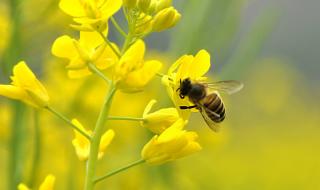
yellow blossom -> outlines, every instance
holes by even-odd
[[[122,0],[80,0],[61,0],[59,4],[60,9],[70,16],[74,17],[74,21],[79,24],[78,28],[84,30],[96,30],[100,31],[104,30],[107,24],[108,19],[119,10],[122,4]]]
[[[94,64],[98,69],[102,70],[106,69],[110,67],[118,60],[117,56],[109,46],[105,44],[104,39],[96,32],[80,32],[80,39],[76,40],[66,35],[60,37],[56,39],[52,47],[52,54],[58,57],[68,59],[69,63],[66,68],[68,69],[68,74],[70,78],[79,78],[91,74],[91,72],[88,67],[88,63]],[[115,44],[112,45],[117,49],[118,49]]]
[[[175,108],[164,108],[159,110],[152,113],[150,113],[150,111],[153,106],[156,102],[156,100],[151,100],[147,106],[146,107],[143,113],[143,118],[144,120],[145,121],[141,122],[142,126],[147,128],[151,130],[153,132],[157,134],[160,134],[174,123],[179,119],[179,115],[177,109]]]
[[[181,18],[181,14],[173,7],[168,7],[158,12],[153,19],[152,24],[152,30],[158,32],[168,29],[176,25],[176,24],[180,19]]]
[[[203,75],[207,73],[211,65],[210,60],[210,56],[208,52],[204,50],[200,50],[195,56],[189,55],[185,55],[181,57],[169,68],[168,72],[169,73],[162,78],[162,82],[167,86],[167,90],[170,96],[177,108],[179,112],[180,116],[187,120],[190,114],[190,110],[183,110],[179,109],[179,106],[190,106],[194,105],[186,98],[182,100],[179,96],[179,92],[177,91],[180,86],[180,81],[185,80],[183,79],[189,78],[193,81],[202,81],[206,79]]]
[[[48,175],[45,179],[43,183],[40,185],[39,190],[53,190],[54,185],[55,181],[55,177],[52,175]],[[30,188],[28,188],[25,184],[21,183],[18,186],[18,190],[30,190]]]
[[[12,81],[11,85],[0,85],[0,95],[8,97],[13,99],[20,100],[28,104],[37,108],[42,108],[47,106],[49,101],[49,97],[47,91],[31,70],[29,68],[24,61],[20,62],[14,66],[13,71],[13,76],[10,77]]]
[[[145,85],[153,78],[160,69],[162,67],[162,63],[156,60],[144,61],[145,48],[145,44],[142,40],[138,40],[127,50],[121,58],[119,62],[115,67],[115,73],[114,79],[120,89],[127,92],[133,92],[142,90]]]
[[[198,136],[196,132],[190,132],[183,130],[185,123],[182,119],[177,120],[172,126],[165,130],[162,134],[154,136],[144,147],[141,153],[143,159],[147,162],[151,164],[160,164],[181,158],[201,150],[201,146],[199,144],[196,140]]]
[[[75,137],[72,142],[73,145],[76,151],[76,153],[79,159],[83,161],[87,160],[89,155],[90,149],[90,144],[89,140],[80,133],[74,129]],[[107,131],[102,135],[99,147],[98,159],[100,159],[103,157],[105,149],[106,149],[111,142],[115,134],[113,130],[111,129],[110,129]],[[91,136],[92,132],[93,131],[87,130],[86,130],[83,126],[78,120],[74,119],[73,118],[72,123],[75,125],[81,130],[85,132]]]

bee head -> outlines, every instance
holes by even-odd
[[[188,78],[181,80],[180,78],[180,87],[176,90],[178,91],[179,89],[179,94],[180,98],[184,99],[185,97],[186,96],[187,96],[192,88],[192,84],[190,78]]]

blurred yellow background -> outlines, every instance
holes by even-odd
[[[320,188],[320,108],[319,67],[318,59],[320,26],[318,9],[320,1],[285,0],[281,1],[253,0],[191,0],[173,2],[182,14],[182,20],[175,28],[163,33],[153,34],[146,39],[148,47],[147,56],[156,57],[166,63],[163,73],[181,54],[193,54],[201,49],[207,49],[211,54],[212,67],[210,73],[212,80],[237,79],[246,85],[241,92],[231,96],[223,96],[227,109],[227,118],[220,133],[212,133],[198,113],[193,114],[187,129],[197,131],[203,150],[189,157],[159,166],[142,165],[115,176],[97,185],[97,189],[129,189],[154,190],[177,189],[191,190],[202,189],[232,190],[265,189],[315,190]],[[71,20],[58,9],[58,0],[1,0],[0,5],[0,77],[1,83],[8,83],[11,72],[10,68],[19,60],[26,60],[44,83],[48,90],[54,106],[70,118],[75,117],[89,129],[94,123],[103,98],[105,85],[97,77],[93,76],[78,80],[70,79],[66,76],[63,62],[53,57],[49,51],[55,38],[62,34],[77,35],[68,26]],[[71,144],[73,132],[62,122],[46,112],[40,112],[40,139],[34,139],[36,132],[33,126],[33,110],[29,108],[23,111],[19,110],[20,105],[1,97],[0,104],[0,189],[15,189],[14,183],[23,182],[39,185],[49,172],[57,177],[55,189],[60,190],[82,189],[85,163],[79,161]],[[153,134],[140,126],[138,122],[127,122],[113,121],[111,128],[115,130],[116,136],[105,156],[99,163],[98,173],[102,174],[139,158],[141,149]],[[155,78],[143,93],[133,94],[117,93],[111,111],[111,115],[124,115],[140,117],[149,100],[154,99],[159,100],[158,108],[172,105],[159,78]],[[114,29],[110,28],[111,40],[122,43],[121,39]],[[23,128],[13,128],[15,122],[23,119]],[[40,145],[40,155],[36,157],[33,150]],[[123,20],[122,16],[117,14],[117,20]]]

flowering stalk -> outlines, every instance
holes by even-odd
[[[111,172],[106,174],[106,175],[99,177],[94,180],[94,183],[97,183],[112,176],[128,169],[141,164],[145,163],[145,160],[144,159],[140,159],[136,161],[125,166],[115,170]]]
[[[103,133],[104,126],[107,120],[107,117],[109,112],[113,97],[116,91],[116,87],[112,83],[109,88],[109,92],[106,97],[102,108],[99,115],[94,131],[92,136],[92,140],[90,146],[90,151],[88,160],[87,165],[87,171],[85,181],[85,190],[93,190],[94,188],[94,180],[96,168],[96,166],[98,158],[99,148],[101,137]]]
[[[109,115],[108,120],[116,120],[131,121],[147,121],[143,118],[130,117],[118,116],[110,116]]]

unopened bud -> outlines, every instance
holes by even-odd
[[[158,32],[159,32],[172,27],[180,20],[181,16],[181,15],[177,10],[172,7],[168,7],[170,8],[166,8],[157,13],[153,21],[153,31]]]

